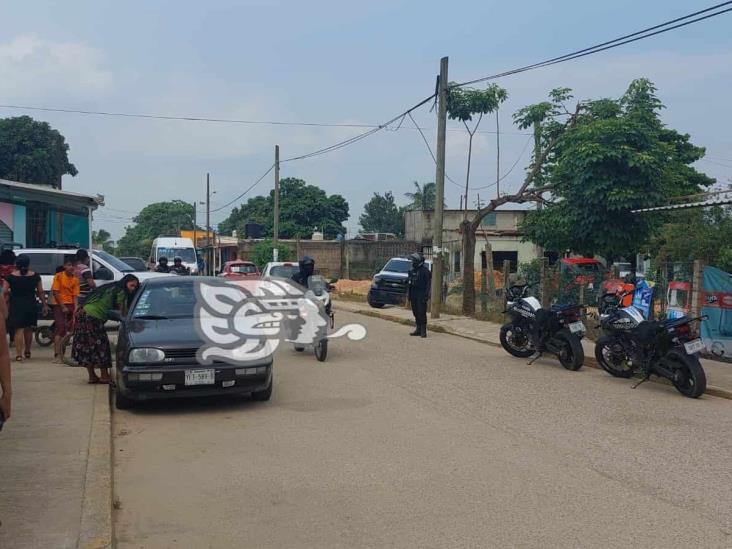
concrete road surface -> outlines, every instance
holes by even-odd
[[[277,355],[275,391],[271,403],[223,400],[153,404],[130,412],[114,412],[115,493],[120,507],[116,514],[116,534],[119,548],[228,547],[732,547],[732,402],[712,397],[689,401],[670,387],[648,383],[632,391],[630,381],[614,379],[594,369],[570,372],[548,358],[531,366],[493,347],[443,334],[433,334],[426,340],[406,336],[411,328],[382,320],[339,312],[338,322],[364,322],[369,332],[365,342],[334,341],[326,364],[286,348]]]

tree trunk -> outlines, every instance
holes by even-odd
[[[472,152],[472,147],[473,135],[471,132],[469,135],[469,146],[467,164],[466,178],[465,191],[464,214],[464,219],[467,219],[468,202],[469,186],[470,173]]]
[[[463,274],[463,299],[462,310],[463,314],[471,316],[475,314],[475,297],[474,274],[474,267],[475,245],[476,240],[474,231],[471,222],[467,220],[461,223],[462,237],[463,258],[464,263]]]

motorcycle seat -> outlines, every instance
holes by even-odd
[[[574,304],[555,304],[551,306],[551,311],[555,312],[559,312],[580,308],[580,305]]]

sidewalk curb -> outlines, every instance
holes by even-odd
[[[77,549],[103,549],[112,547],[112,479],[111,456],[111,412],[107,385],[95,385],[94,390],[94,404],[87,459],[87,465],[84,483],[80,530]]]
[[[480,343],[495,347],[501,347],[500,343],[487,340],[474,336],[462,333],[444,326],[431,326],[428,319],[428,328],[430,331],[452,335]],[[340,310],[353,313],[376,318],[414,327],[415,324],[413,320],[396,318],[392,316],[375,311],[356,309],[352,309],[345,307]],[[722,398],[732,400],[732,391],[718,387],[708,385],[705,394]],[[601,369],[594,357],[585,356],[584,366],[597,369]],[[339,304],[335,303],[336,310]]]

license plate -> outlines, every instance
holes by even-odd
[[[686,353],[692,355],[704,350],[705,346],[701,339],[698,339],[684,343],[684,346]]]
[[[215,370],[211,369],[204,369],[200,370],[185,370],[185,386],[202,385],[211,385],[215,383]]]
[[[579,321],[578,322],[574,322],[569,324],[569,328],[571,333],[574,333],[585,332],[585,327],[583,323],[584,322]]]

